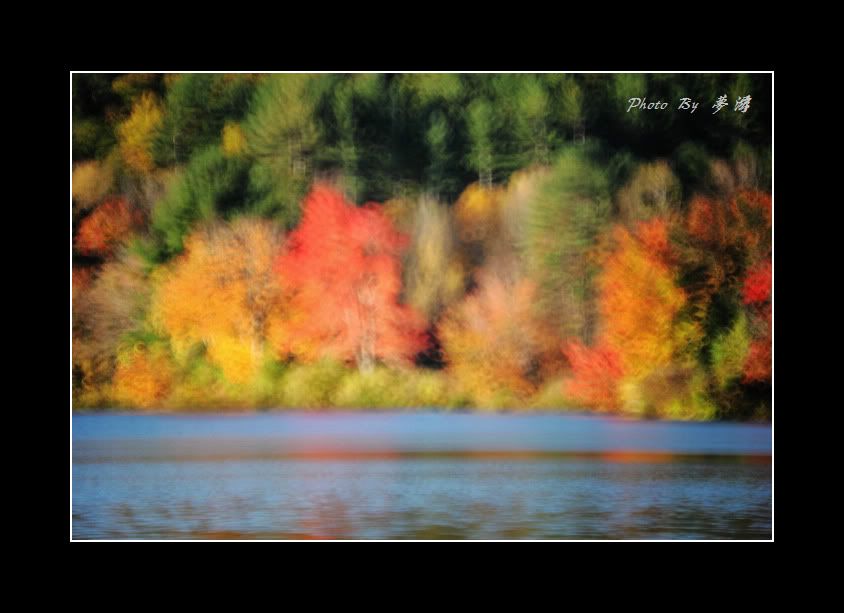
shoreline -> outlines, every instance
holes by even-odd
[[[493,416],[558,416],[608,419],[623,422],[652,422],[698,424],[725,424],[729,423],[768,426],[773,426],[773,419],[683,419],[655,416],[641,416],[611,412],[582,409],[512,408],[453,408],[432,406],[415,408],[399,407],[382,408],[372,407],[353,408],[333,407],[314,408],[296,407],[249,408],[204,408],[182,409],[157,408],[151,409],[129,408],[71,408],[72,416],[110,415],[191,416],[244,416],[267,415],[326,415],[421,414],[443,414]]]

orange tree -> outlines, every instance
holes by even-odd
[[[203,343],[210,361],[220,367],[227,379],[233,383],[246,383],[252,378],[265,358],[265,344],[278,320],[282,302],[281,286],[273,270],[273,262],[283,239],[273,223],[267,221],[241,218],[227,225],[217,224],[200,228],[187,238],[185,251],[163,274],[152,305],[153,321],[170,336],[176,356],[185,357],[194,345]]]
[[[610,251],[603,257],[602,270],[597,279],[598,307],[600,320],[598,338],[593,348],[586,348],[576,342],[568,343],[565,352],[572,366],[572,378],[566,383],[566,394],[584,404],[606,409],[619,409],[627,402],[622,385],[628,390],[636,388],[655,373],[668,371],[677,362],[684,362],[683,355],[694,343],[698,332],[693,325],[680,325],[679,316],[688,298],[677,285],[672,246],[668,238],[668,222],[661,218],[655,218],[650,221],[639,223],[633,233],[619,224],[612,230]]]

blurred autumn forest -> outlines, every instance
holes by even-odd
[[[193,410],[244,408],[362,408],[589,409],[634,416],[680,419],[769,419],[772,400],[772,246],[771,75],[763,74],[76,74],[72,75],[73,407]],[[668,101],[665,111],[627,110],[629,97]],[[693,115],[676,109],[682,96],[702,103]],[[753,96],[746,113],[733,110],[736,98]],[[711,105],[724,94],[731,103],[715,114]]]

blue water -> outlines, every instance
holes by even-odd
[[[73,486],[72,531],[74,539],[303,539],[307,538],[376,539],[770,539],[772,530],[771,429],[769,425],[635,421],[590,416],[417,413],[273,413],[244,415],[78,415],[73,417]]]

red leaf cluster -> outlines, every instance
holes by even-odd
[[[772,263],[769,261],[765,261],[750,270],[744,282],[742,290],[743,300],[744,304],[753,304],[767,301],[771,298],[772,286]]]
[[[687,228],[691,236],[703,242],[721,244],[725,243],[727,239],[727,223],[725,207],[721,204],[704,197],[695,197],[689,205]]]
[[[761,243],[771,226],[772,220],[772,202],[769,194],[756,191],[742,191],[728,201],[714,201],[704,197],[695,197],[690,204],[687,222],[687,228],[690,235],[699,241],[720,248],[739,244],[747,248],[754,248]]]
[[[636,228],[636,235],[639,240],[647,252],[655,258],[667,262],[673,260],[672,248],[668,233],[669,228],[668,221],[662,218],[657,217],[645,222],[640,222]]]
[[[752,341],[747,358],[744,365],[744,383],[750,383],[772,380],[772,347],[773,343],[772,332],[772,306],[768,304],[757,319],[757,325],[761,327],[757,340]]]
[[[124,240],[133,232],[143,225],[144,219],[140,211],[133,207],[122,197],[105,201],[87,217],[81,222],[76,239],[76,248],[81,254],[105,257],[113,253],[115,247]]]
[[[605,346],[589,348],[577,341],[566,343],[562,351],[570,363],[572,376],[566,383],[565,392],[567,396],[587,406],[609,409],[617,408],[619,404],[617,386],[624,374],[621,357],[615,350]]]

